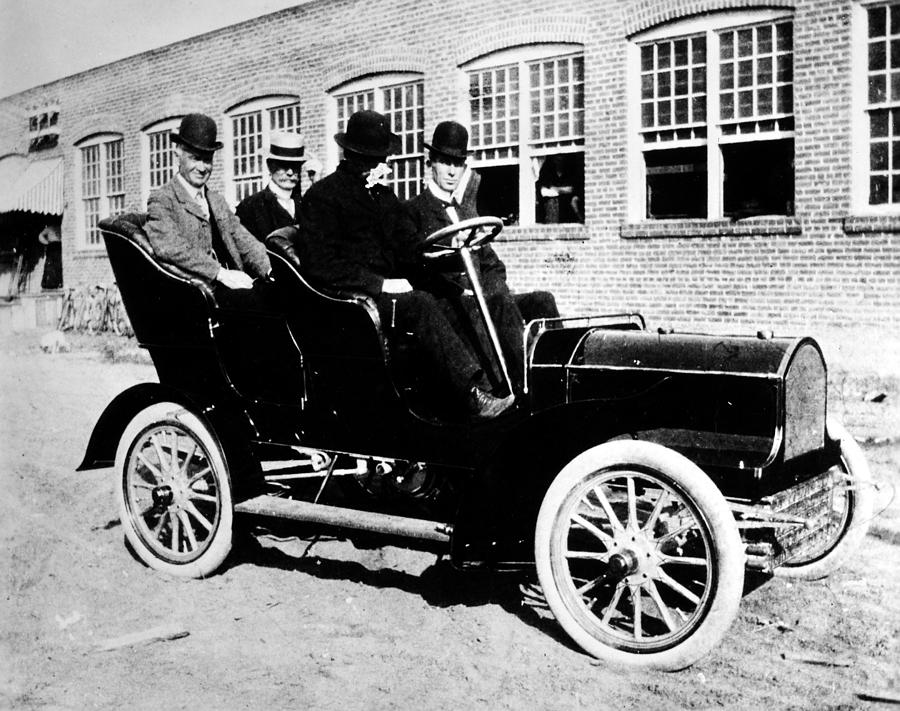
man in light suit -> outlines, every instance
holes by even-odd
[[[467,128],[454,121],[443,121],[436,126],[431,143],[427,143],[430,178],[424,191],[404,204],[421,238],[451,224],[478,216],[476,205],[478,174],[467,171],[466,162],[469,154]],[[490,245],[486,245],[473,255],[491,317],[497,329],[498,336],[514,385],[521,388],[524,373],[523,328],[525,320],[540,318],[555,318],[559,316],[554,297],[550,292],[536,291],[513,295],[507,286],[505,266]],[[479,346],[478,350],[487,372],[491,372],[489,360],[492,349],[472,292],[472,286],[459,258],[452,255],[433,262],[432,283],[422,286],[440,296],[448,318],[457,330]],[[494,370],[492,379],[499,385],[500,375]]]
[[[270,174],[270,181],[263,189],[245,198],[236,208],[236,213],[241,222],[258,240],[263,241],[273,230],[296,224],[299,213],[299,192],[297,188],[300,182],[301,172],[305,160],[303,140],[299,134],[284,131],[271,133],[269,152],[266,159],[266,164]]]
[[[222,306],[240,308],[262,307],[265,300],[259,290],[264,281],[254,282],[254,278],[265,277],[271,268],[265,247],[243,227],[222,196],[206,187],[212,171],[213,154],[224,145],[216,140],[216,125],[213,119],[203,114],[189,114],[182,120],[179,130],[171,134],[179,164],[177,174],[164,186],[151,194],[148,204],[148,217],[145,229],[158,261],[174,265],[210,285],[217,300]]]

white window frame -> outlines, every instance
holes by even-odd
[[[543,140],[531,140],[530,80],[528,65],[536,61],[578,56],[584,61],[585,47],[577,43],[539,43],[500,50],[461,65],[460,82],[458,89],[461,98],[458,111],[464,118],[463,123],[469,125],[472,119],[469,95],[470,73],[513,66],[518,68],[518,104],[516,108],[519,127],[518,140],[508,147],[518,151],[518,157],[478,158],[476,153],[469,161],[473,169],[502,165],[517,165],[519,177],[518,193],[519,209],[518,226],[532,226],[536,224],[536,183],[541,162],[547,155],[567,153],[584,153],[584,136],[586,132],[587,114],[583,106],[583,133],[578,137],[555,146],[542,145]],[[470,141],[470,148],[475,147],[474,141]]]
[[[763,140],[794,139],[795,130],[780,130],[748,135],[723,135],[720,114],[720,56],[719,33],[726,30],[735,30],[765,23],[789,20],[794,23],[794,15],[789,10],[762,9],[719,13],[672,22],[638,34],[629,41],[627,51],[626,83],[629,167],[628,172],[628,218],[631,222],[652,219],[646,213],[646,176],[644,152],[655,149],[647,146],[642,140],[641,105],[641,46],[651,42],[667,41],[702,35],[706,37],[706,138],[665,142],[658,145],[659,150],[705,146],[707,162],[707,212],[705,220],[722,219],[724,207],[724,163],[721,148],[725,144]],[[792,49],[792,63],[796,53]]]
[[[89,230],[86,223],[87,215],[85,199],[98,199],[97,222],[112,215],[111,204],[112,199],[123,202],[118,212],[124,210],[125,193],[125,150],[124,137],[118,133],[109,132],[94,135],[75,144],[75,182],[76,204],[76,248],[80,250],[101,250],[105,248],[100,233],[94,228]],[[83,181],[84,159],[84,150],[97,146],[98,156],[98,165],[97,180],[99,184],[99,193],[85,198]],[[119,177],[121,190],[109,191],[109,144],[120,143],[121,153],[117,160],[121,163]]]
[[[166,181],[158,185],[153,185],[151,175],[151,161],[152,157],[151,146],[151,137],[158,135],[169,135],[179,127],[182,117],[174,117],[157,122],[143,129],[141,135],[141,190],[142,202],[145,206],[152,191],[161,187]],[[172,170],[169,179],[177,172],[177,158],[174,151],[174,144],[170,143],[171,166]]]
[[[235,118],[252,113],[258,113],[263,124],[261,132],[261,144],[258,149],[260,189],[267,184],[269,176],[265,162],[265,156],[269,148],[269,137],[272,129],[268,125],[272,111],[277,109],[296,106],[298,113],[297,133],[302,135],[302,114],[299,97],[295,95],[273,95],[247,101],[233,107],[225,114],[223,137],[224,146],[222,152],[225,180],[225,196],[233,208],[238,202],[237,177],[234,170],[234,142],[235,136],[233,122]]]
[[[405,141],[400,153],[389,157],[389,163],[402,161],[412,168],[405,178],[394,172],[390,178],[395,191],[401,198],[414,196],[420,192],[424,183],[424,142],[427,138],[424,132],[424,114],[425,90],[423,74],[414,72],[385,72],[344,83],[330,92],[331,99],[328,103],[327,124],[331,135],[345,130],[346,119],[355,111],[369,109],[384,114],[389,113],[384,97],[385,92],[392,89],[416,84],[421,93],[421,106],[414,108],[412,130],[399,131],[394,127],[395,133],[399,133]],[[328,141],[326,153],[326,163],[332,171],[340,159],[340,148],[332,141]],[[338,107],[339,101],[354,96],[350,112],[341,118]],[[409,150],[406,140],[412,134],[414,149]],[[400,188],[404,182],[410,190],[405,194]]]
[[[885,0],[877,0],[870,2],[853,2],[851,12],[851,39],[852,43],[851,62],[851,98],[852,114],[851,123],[852,169],[851,212],[856,215],[900,215],[900,202],[875,205],[869,204],[870,194],[870,131],[868,85],[868,10],[873,7],[889,5]],[[900,109],[900,101],[888,101],[878,104],[879,108],[893,108]],[[896,166],[895,173],[900,170],[900,166]]]

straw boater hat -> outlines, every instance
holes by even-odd
[[[424,143],[425,148],[435,153],[452,158],[463,160],[467,158],[471,152],[468,148],[468,131],[464,126],[454,121],[445,121],[438,124],[434,131],[431,143]]]
[[[363,155],[373,157],[385,157],[391,154],[399,152],[400,144],[400,137],[391,132],[386,118],[377,112],[369,110],[362,110],[351,115],[347,123],[347,131],[337,133],[334,137],[339,146],[347,150]]]
[[[293,132],[279,131],[271,133],[269,151],[265,159],[283,162],[302,163],[305,161],[303,140],[301,135]]]
[[[187,115],[182,119],[179,129],[171,132],[171,139],[176,143],[201,152],[211,153],[222,148],[223,144],[217,140],[217,130],[215,121],[208,116],[197,113]]]

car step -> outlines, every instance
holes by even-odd
[[[289,499],[268,495],[261,495],[235,505],[235,511],[244,514],[262,515],[314,523],[445,543],[449,542],[453,529],[452,525],[439,522],[339,507]]]

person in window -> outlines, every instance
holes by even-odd
[[[427,162],[430,175],[426,188],[422,193],[406,202],[405,207],[421,239],[442,228],[463,220],[477,217],[478,174],[467,170],[468,146],[468,130],[454,120],[438,123],[430,144],[424,144],[429,151]],[[491,246],[487,245],[473,254],[473,260],[478,268],[485,297],[514,385],[521,386],[523,377],[523,328],[526,319],[559,317],[553,294],[545,291],[530,292],[513,296],[507,284],[505,266]],[[487,367],[492,349],[467,275],[458,256],[451,255],[432,263],[433,272],[430,276],[431,290],[443,296],[442,305],[456,329],[478,345],[476,349]],[[492,379],[499,383],[500,373],[492,367]]]
[[[544,224],[567,223],[580,223],[584,222],[581,189],[575,177],[575,172],[567,163],[565,155],[550,155],[544,161],[540,169],[537,182],[538,194],[538,221]]]
[[[385,293],[385,279],[406,279],[414,283],[421,273],[422,245],[398,198],[387,184],[386,157],[397,150],[400,138],[392,133],[384,116],[374,111],[365,110],[354,113],[348,120],[346,131],[335,134],[335,141],[343,150],[343,159],[334,172],[313,184],[302,198],[295,248],[303,271],[313,285],[340,293],[362,293],[374,299],[384,324],[416,335],[430,366],[445,376],[460,405],[478,419],[494,418],[513,405],[513,397],[497,398],[491,393],[480,364],[469,347],[457,334],[434,295],[421,290],[408,290],[402,293]]]
[[[266,162],[270,177],[268,185],[261,190],[247,197],[237,206],[236,213],[244,227],[262,242],[274,230],[295,224],[299,207],[299,196],[294,193],[300,182],[301,174],[305,160],[303,140],[299,134],[288,132],[273,132],[270,137],[270,147]]]
[[[220,305],[251,308],[263,305],[263,280],[253,280],[268,274],[270,265],[265,247],[243,227],[222,196],[206,187],[211,174],[214,153],[224,145],[216,140],[216,125],[213,119],[203,114],[188,114],[182,121],[178,131],[171,134],[178,160],[178,171],[167,184],[152,193],[148,202],[148,215],[145,231],[157,258],[164,264],[171,264],[209,284]]]

